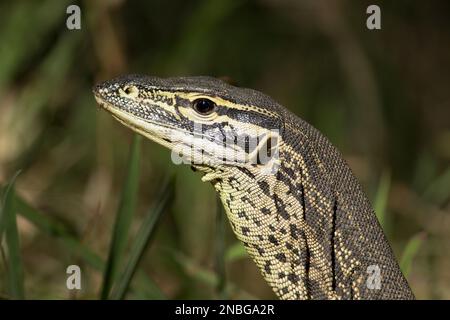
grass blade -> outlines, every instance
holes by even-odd
[[[434,180],[427,188],[424,193],[424,198],[438,205],[439,206],[443,206],[450,197],[450,166],[445,172]]]
[[[19,233],[18,233],[16,217],[15,196],[14,184],[20,172],[17,172],[11,180],[9,184],[7,185],[2,203],[3,204],[0,213],[0,241],[2,238],[2,233],[5,233],[7,252],[7,266],[9,294],[14,299],[24,299],[24,289],[23,268],[20,249]]]
[[[225,259],[227,262],[231,262],[249,257],[247,252],[244,246],[241,241],[236,241],[233,245],[229,246],[225,253]]]
[[[391,180],[390,174],[386,171],[382,175],[379,184],[375,197],[374,204],[374,209],[377,217],[380,223],[383,228],[387,232],[389,228],[388,222],[386,218],[386,212],[387,204],[389,193],[390,188]]]
[[[127,243],[129,229],[133,215],[135,211],[138,188],[139,176],[140,150],[141,137],[138,135],[134,135],[134,137],[129,158],[127,175],[120,202],[119,208],[116,217],[110,248],[102,285],[101,296],[102,299],[108,299],[110,291],[116,278],[116,274],[124,251],[126,247]]]
[[[403,252],[402,256],[400,260],[400,267],[406,278],[408,275],[411,269],[412,263],[420,248],[426,238],[426,236],[425,232],[420,232],[411,238],[408,242]]]
[[[182,268],[186,274],[195,279],[207,285],[217,288],[219,281],[218,275],[214,272],[200,266],[194,261],[180,252],[178,252],[168,249],[167,251],[170,257],[172,257],[174,262]],[[249,299],[254,300],[259,299],[242,289],[232,282],[228,281],[226,284],[226,290],[233,299],[236,294],[240,295],[236,299]]]
[[[83,261],[96,270],[103,273],[104,271],[105,263],[102,258],[85,245],[71,233],[69,231],[63,224],[55,220],[31,206],[24,200],[20,196],[16,195],[16,207],[19,214],[38,228],[40,231],[45,233],[60,240],[70,253],[78,257]],[[164,295],[154,282],[143,273],[137,273],[138,284],[134,289],[142,296],[151,299],[165,299]]]
[[[20,196],[16,196],[16,207],[19,214],[34,225],[43,232],[49,235],[60,239],[72,254],[78,256],[92,267],[103,272],[104,266],[104,262],[98,255],[93,252],[86,246],[81,243],[68,229],[65,225],[49,217],[45,214],[36,209],[31,206],[24,200]]]
[[[114,299],[123,299],[127,292],[133,277],[137,269],[139,263],[154,234],[158,223],[170,204],[174,194],[174,179],[170,178],[167,182],[163,184],[162,192],[155,204],[149,211],[142,225],[137,234],[133,245],[131,249],[130,257],[127,265],[122,275],[119,279],[111,298]]]
[[[1,189],[0,208],[0,245],[2,244],[3,234],[4,231],[6,227],[5,224],[6,224],[5,219],[5,201],[7,188],[6,187]]]
[[[216,222],[215,245],[215,265],[216,273],[218,277],[218,281],[216,289],[220,299],[227,299],[226,286],[225,256],[225,220],[222,203],[218,197],[216,197]]]

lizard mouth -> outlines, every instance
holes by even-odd
[[[123,109],[104,99],[101,94],[96,94],[95,98],[99,108],[104,110],[111,114],[114,119],[139,134],[157,143],[178,154],[181,150],[185,150],[182,153],[190,151],[197,152],[196,156],[203,159],[205,161],[197,162],[193,161],[191,164],[199,168],[201,167],[208,166],[207,163],[214,162],[214,154],[210,154],[207,150],[200,149],[181,138],[191,135],[191,133],[186,131],[182,133],[179,128],[147,119],[143,119],[133,113]],[[186,159],[185,163],[189,163],[189,159]],[[223,161],[221,164],[225,164]]]
[[[170,138],[170,127],[155,122],[142,119],[130,112],[126,111],[106,100],[104,96],[94,88],[94,95],[98,108],[106,111],[111,114],[114,119],[139,134],[169,149],[172,149],[172,142]]]
[[[95,92],[94,91],[95,95],[94,95],[97,105],[97,106],[99,109],[103,109],[107,110],[107,108],[105,100],[103,100],[103,98]]]

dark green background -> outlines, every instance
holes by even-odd
[[[236,0],[170,1],[81,1],[82,29],[70,31],[65,28],[66,8],[72,1],[0,1],[0,184],[5,185],[18,169],[23,170],[16,183],[16,193],[47,215],[67,226],[80,242],[106,259],[115,214],[124,180],[132,133],[96,107],[91,90],[93,83],[127,73],[139,73],[160,76],[203,75],[226,77],[236,84],[265,92],[292,111],[318,128],[341,150],[372,201],[378,198],[385,216],[383,224],[397,256],[401,258],[409,239],[423,239],[415,253],[407,279],[418,298],[450,298],[450,72],[450,3],[446,1],[240,1]],[[160,189],[162,179],[173,172],[176,176],[176,193],[173,205],[157,230],[156,236],[140,267],[167,298],[218,298],[214,282],[214,246],[216,201],[213,189],[187,167],[172,165],[169,151],[144,140],[141,161],[139,201],[131,232],[137,231],[146,210]],[[74,298],[65,286],[65,267],[78,263],[83,271],[83,290],[75,295],[79,298],[97,298],[103,275],[87,265],[67,248],[60,239],[40,230],[23,218],[18,219],[24,268],[26,296],[30,298]],[[226,262],[227,280],[232,286],[227,298],[274,298],[272,293],[249,258],[239,253],[237,258]],[[377,3],[382,9],[382,30],[371,31],[366,28],[366,7]],[[132,289],[128,298],[153,298],[152,294]],[[0,292],[6,293],[4,264],[0,262]],[[236,241],[226,224],[226,247],[235,246]],[[388,196],[383,206],[383,194]]]

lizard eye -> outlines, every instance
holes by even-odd
[[[212,113],[216,108],[216,104],[212,101],[208,99],[204,98],[200,98],[193,101],[193,107],[195,111],[201,115],[208,115]]]

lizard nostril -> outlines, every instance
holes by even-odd
[[[139,94],[139,90],[136,86],[132,85],[128,85],[121,89],[119,87],[119,93],[122,97],[123,96],[130,98],[136,98]]]
[[[98,84],[97,84],[93,86],[92,91],[95,93],[93,94],[97,94],[101,92],[102,87]]]
[[[103,95],[108,92],[108,86],[104,83],[106,82],[101,82],[103,83],[99,83],[93,86],[92,90],[95,95]]]

